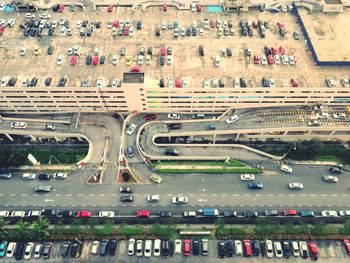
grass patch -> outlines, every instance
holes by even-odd
[[[153,162],[150,164],[152,167],[156,167],[158,165],[175,165],[173,166],[184,165],[203,166],[215,166],[234,167],[245,167],[246,165],[245,163],[235,160],[229,160],[231,161],[225,163],[224,161],[167,161]]]
[[[233,169],[221,168],[215,168],[199,169],[201,168],[193,169],[180,169],[182,168],[177,169],[177,168],[168,169],[163,168],[159,169],[155,168],[155,171],[161,173],[177,173],[181,174],[188,173],[216,173],[220,174],[227,173],[235,173],[242,174],[240,173],[261,174],[261,170],[256,168],[242,167],[240,168]]]
[[[144,229],[138,226],[129,226],[123,225],[125,226],[122,226],[120,230],[120,234],[128,236],[133,235],[140,235],[144,233]]]

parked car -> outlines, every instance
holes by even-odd
[[[184,250],[183,248],[184,252],[184,256],[186,257],[190,256],[191,249],[190,240],[186,239],[184,241]]]
[[[218,257],[220,258],[222,258],[226,257],[226,249],[225,242],[223,241],[219,241],[218,244]]]

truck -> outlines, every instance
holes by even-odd
[[[203,208],[205,209],[199,211],[204,215],[202,216],[219,216],[219,212],[218,209],[210,208]]]

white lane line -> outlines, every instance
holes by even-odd
[[[337,197],[339,195],[335,194],[330,195],[333,197]]]
[[[95,194],[89,194],[89,196],[95,196]]]
[[[286,196],[284,194],[280,194],[277,196],[281,197]]]
[[[70,206],[75,207],[78,205],[73,204]]]
[[[208,195],[206,194],[201,194],[202,197],[206,197]]]
[[[27,194],[21,194],[22,198],[23,197],[27,196]]]
[[[10,194],[10,196],[16,196],[16,194]]]
[[[39,194],[34,194],[31,196],[39,196]]]
[[[83,194],[77,194],[77,196],[83,196]]]
[[[110,194],[110,196],[116,196],[116,194]]]
[[[243,196],[251,196],[251,194],[246,194]]]
[[[4,196],[4,194],[0,194],[0,196]]]
[[[329,195],[325,194],[321,194],[322,197],[327,197]]]
[[[313,194],[308,195],[311,197],[315,197],[317,195]]]
[[[290,197],[294,197],[296,195],[294,194],[289,194]]]
[[[343,194],[342,197],[347,197],[348,195],[347,194]]]
[[[97,205],[95,204],[91,205],[91,206],[95,207]]]
[[[269,197],[273,197],[275,195],[271,194],[266,195]]]
[[[259,194],[254,195],[257,197],[261,197],[263,195]]]
[[[55,196],[60,197],[58,196],[62,196],[62,194],[55,194]]]
[[[226,194],[221,194],[222,197],[226,197],[228,195]]]
[[[144,205],[141,206],[146,207],[145,203]]]
[[[239,194],[235,194],[231,195],[234,197],[239,197]]]
[[[211,194],[211,196],[217,196],[217,194]]]
[[[82,206],[84,207],[88,205],[84,204]]]
[[[72,194],[66,194],[66,196],[72,196]]]
[[[139,196],[139,194],[132,194],[135,196]]]
[[[302,197],[303,197],[307,196],[304,194],[299,195]]]
[[[105,196],[105,194],[99,194],[99,196]]]

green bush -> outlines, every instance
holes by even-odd
[[[231,173],[235,174],[236,173],[240,174],[243,173],[260,174],[261,172],[262,171],[256,168],[250,168],[246,167],[248,168],[237,168],[233,169],[233,168],[228,169],[226,168],[218,168],[198,169],[180,169],[172,168],[168,169],[168,168],[155,169],[156,172],[163,173],[177,173],[181,174],[190,173],[215,173],[219,174],[226,173],[228,174]]]
[[[120,230],[120,234],[128,236],[133,235],[139,235],[143,234],[144,230],[140,227],[136,226],[129,226],[123,225],[125,226],[122,226]]]
[[[98,235],[109,235],[113,234],[113,226],[109,225],[105,225],[101,227],[95,227],[93,230],[93,234]]]
[[[244,235],[248,234],[248,232],[245,228],[241,227],[243,228],[236,227],[238,228],[231,228],[230,230],[230,234],[234,236],[237,235]]]

